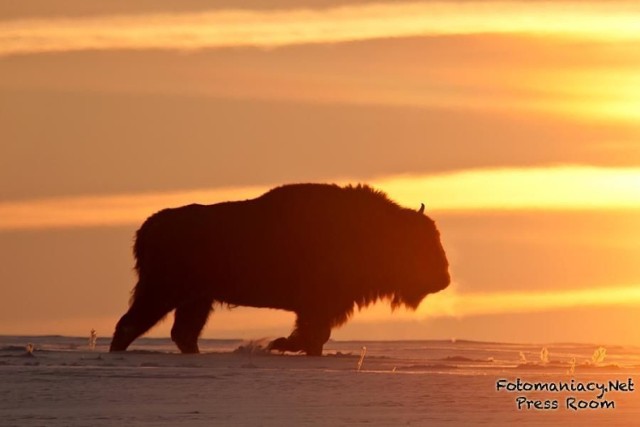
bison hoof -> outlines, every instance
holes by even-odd
[[[200,352],[198,346],[196,345],[178,345],[178,347],[182,354],[197,354]]]
[[[302,348],[290,339],[284,337],[280,337],[270,342],[268,346],[268,350],[272,351],[273,350],[283,352],[298,352],[302,351]]]
[[[323,345],[321,344],[319,345],[312,345],[305,349],[307,356],[322,356]]]
[[[126,351],[126,347],[120,344],[115,343],[111,343],[110,347],[109,352],[121,352]]]
[[[316,345],[307,343],[306,345],[302,343],[298,339],[286,338],[282,337],[275,340],[271,341],[268,347],[268,350],[273,350],[283,352],[305,352],[309,356],[321,356],[322,352],[323,344],[316,344]]]

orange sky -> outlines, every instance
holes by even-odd
[[[125,307],[132,281],[130,246],[135,227],[155,209],[198,201],[205,203],[256,196],[273,185],[299,181],[371,182],[402,204],[416,207],[423,201],[439,224],[451,259],[454,284],[446,292],[427,298],[417,313],[394,313],[380,305],[357,315],[353,323],[334,333],[335,338],[457,338],[520,341],[578,341],[640,343],[640,335],[633,326],[640,306],[640,180],[639,71],[640,7],[634,2],[445,1],[441,2],[253,2],[210,5],[197,0],[103,4],[64,0],[54,9],[44,0],[0,6],[0,198],[0,334],[83,334],[93,326],[106,336]],[[204,335],[250,337],[287,334],[293,316],[268,310],[258,325],[251,308],[214,314]],[[151,333],[166,335],[168,322]]]

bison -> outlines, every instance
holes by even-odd
[[[195,204],[161,211],[148,218],[137,232],[134,248],[138,281],[132,293],[129,309],[117,323],[110,351],[122,351],[171,311],[176,310],[171,338],[182,353],[197,353],[199,336],[215,303],[280,309],[295,312],[298,317],[291,335],[271,341],[269,348],[276,351],[304,352],[308,355],[321,355],[332,329],[346,322],[356,307],[361,308],[382,299],[388,299],[394,308],[403,305],[415,310],[426,295],[446,288],[450,281],[447,259],[434,221],[424,214],[424,204],[418,211],[400,207],[383,193],[365,185],[343,187],[326,184],[292,184],[273,189],[255,199],[206,205]]]

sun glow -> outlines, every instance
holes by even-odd
[[[392,316],[402,319],[453,317],[459,318],[490,315],[543,312],[548,311],[586,307],[627,306],[633,307],[640,306],[640,285],[614,286],[603,288],[547,291],[539,291],[464,293],[454,284],[449,289],[427,296],[415,313],[402,308],[395,311]],[[357,319],[364,322],[375,321],[389,317],[390,310],[388,306],[383,303],[379,303],[357,314]]]
[[[531,210],[603,210],[640,209],[640,198],[637,193],[640,188],[640,169],[632,168],[567,167],[482,169],[435,175],[413,176],[397,176],[375,179],[367,183],[386,192],[394,200],[407,207],[418,207],[421,202],[425,202],[430,212],[526,209]],[[167,192],[83,197],[73,197],[0,203],[0,230],[23,229],[110,226],[139,224],[148,216],[160,209],[194,203],[208,204],[229,200],[239,200],[256,197],[273,186],[252,186]],[[334,182],[341,184],[356,183],[360,180],[339,179]]]
[[[375,181],[374,184],[385,191],[402,204],[408,206],[415,205],[417,200],[426,200],[431,209],[444,211],[453,210],[510,209],[536,209],[555,210],[578,209],[623,209],[640,208],[640,199],[638,191],[640,187],[640,170],[633,168],[617,168],[613,169],[589,167],[564,166],[560,167],[481,169],[431,176],[418,177],[414,176],[394,177]]]

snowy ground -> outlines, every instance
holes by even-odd
[[[0,352],[0,426],[79,426],[146,425],[150,426],[271,425],[457,425],[602,425],[637,425],[640,418],[640,392],[610,393],[608,397],[615,401],[616,409],[567,410],[564,406],[566,394],[551,396],[547,394],[496,392],[496,381],[500,378],[514,379],[520,377],[529,381],[586,380],[607,381],[611,379],[640,380],[638,366],[579,371],[572,377],[560,369],[521,369],[469,357],[472,351],[462,351],[441,359],[437,348],[421,359],[400,358],[369,351],[360,372],[356,369],[359,358],[358,345],[350,345],[355,351],[327,351],[328,355],[318,358],[290,355],[269,355],[229,351],[191,355],[145,350],[116,354],[105,353],[103,344],[93,351],[83,348],[46,347],[37,345],[31,357],[20,346],[5,345]],[[514,400],[521,394],[542,399],[559,399],[561,407],[556,410],[518,410]],[[370,345],[376,350],[397,344]],[[581,393],[578,397],[592,399],[594,393]]]

